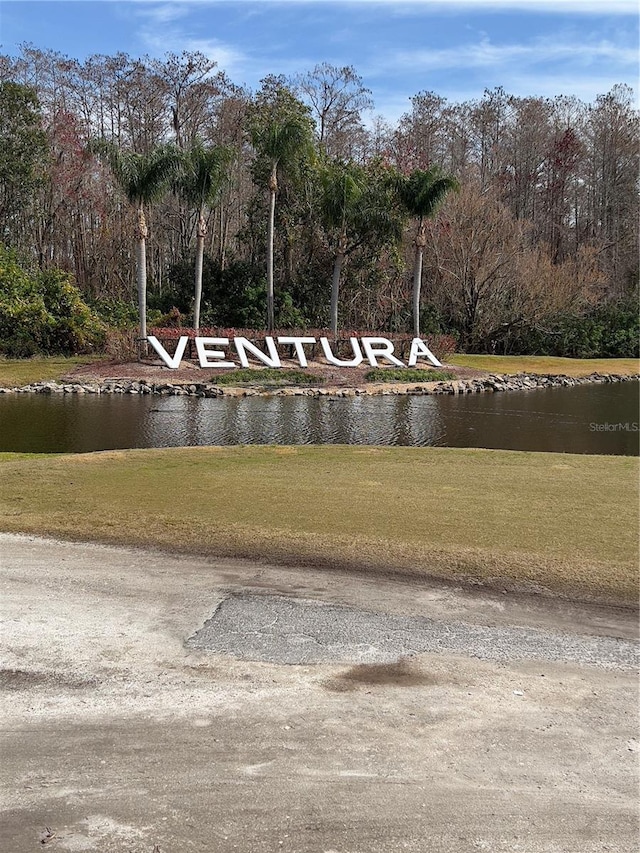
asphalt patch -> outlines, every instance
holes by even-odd
[[[614,669],[635,669],[638,663],[637,643],[615,638],[560,634],[520,627],[488,627],[456,622],[443,622],[424,617],[405,617],[305,599],[269,595],[239,594],[227,597],[198,631],[185,642],[188,647],[232,656],[243,660],[290,664],[339,663],[366,664],[390,664],[420,653],[458,653],[467,657],[501,661],[529,659],[580,663]],[[411,675],[405,671],[400,680],[410,681]],[[358,683],[358,671],[348,680]]]

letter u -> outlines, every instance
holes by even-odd
[[[355,357],[351,360],[341,360],[334,356],[327,338],[321,336],[320,341],[327,362],[335,366],[342,367],[355,367],[360,365],[363,360],[362,352],[357,338],[353,337],[350,338],[351,346]]]

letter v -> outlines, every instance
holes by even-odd
[[[172,369],[178,369],[185,351],[189,339],[188,336],[180,336],[173,359],[155,336],[149,336],[146,338],[167,366]]]

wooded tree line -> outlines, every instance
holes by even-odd
[[[365,125],[363,117],[374,105],[356,70],[323,64],[294,78],[267,76],[256,93],[235,84],[201,53],[168,54],[162,59],[96,55],[82,62],[24,45],[20,57],[0,56],[0,226],[3,244],[44,271],[55,268],[72,273],[82,294],[92,304],[121,314],[138,292],[135,233],[144,235],[147,299],[154,319],[176,307],[190,326],[195,309],[203,326],[306,327],[409,332],[420,319],[420,332],[454,332],[462,348],[501,352],[534,350],[572,354],[632,354],[638,278],[638,215],[639,119],[629,87],[617,86],[589,105],[572,96],[522,98],[496,88],[474,101],[454,103],[426,90],[412,98],[410,111],[393,126],[380,117]],[[123,191],[132,171],[164,153],[180,152],[183,166],[148,196]]]

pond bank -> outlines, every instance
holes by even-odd
[[[140,395],[213,397],[284,396],[334,397],[397,395],[449,395],[483,393],[494,393],[556,387],[572,387],[582,385],[638,381],[640,376],[603,373],[595,373],[585,376],[522,373],[515,375],[496,374],[434,382],[410,383],[369,383],[351,387],[337,386],[318,387],[308,386],[267,386],[257,383],[241,387],[216,385],[215,381],[201,382],[156,382],[145,379],[111,378],[102,380],[83,381],[75,380],[34,382],[24,386],[5,388],[0,387],[0,393],[73,394],[125,394]]]

